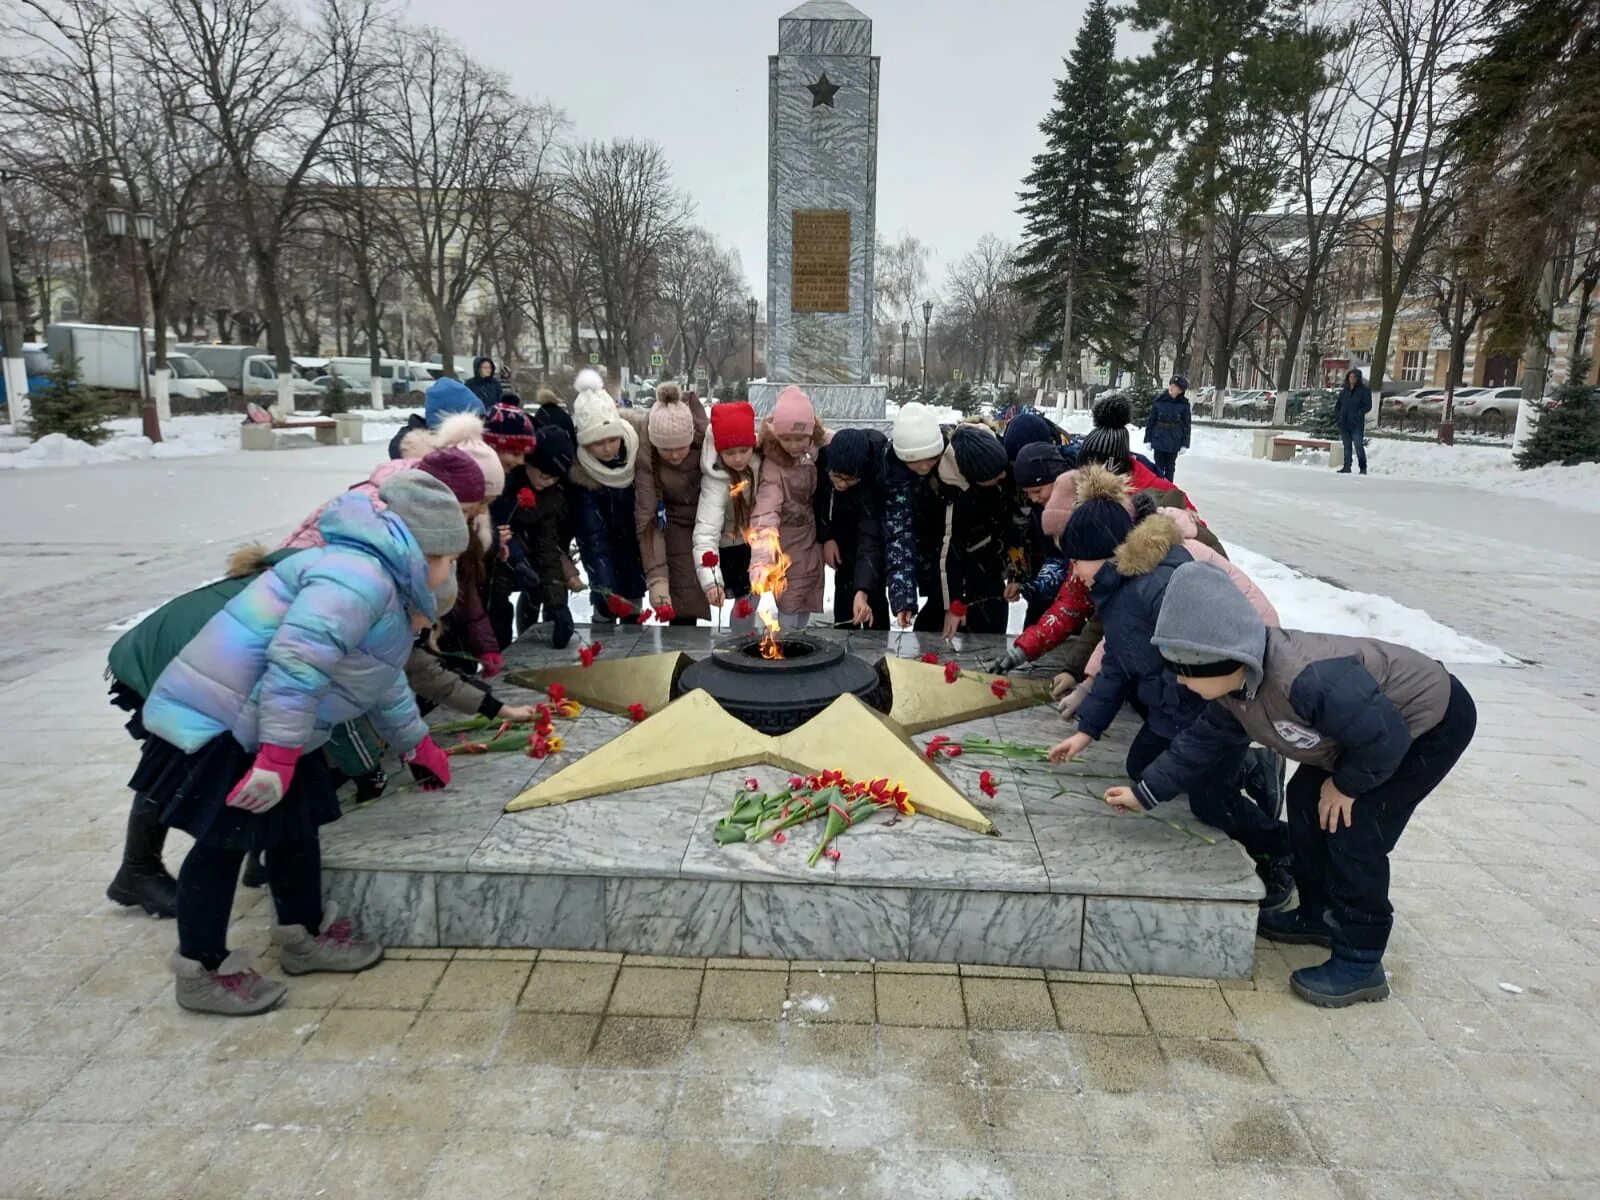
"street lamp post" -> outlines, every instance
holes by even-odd
[[[927,384],[928,343],[929,327],[933,305],[932,300],[926,300],[922,306],[923,322],[924,323],[921,362],[921,388],[925,393]]]
[[[902,383],[904,388],[909,386],[907,349],[910,324],[909,320],[902,321]]]
[[[160,416],[148,383],[149,370],[148,351],[145,334],[145,312],[142,282],[139,275],[134,242],[146,245],[154,238],[154,217],[144,212],[130,213],[123,209],[114,207],[106,210],[107,229],[112,238],[127,239],[127,258],[135,302],[139,352],[136,376],[141,405],[142,433],[153,443],[161,443]]]
[[[756,298],[750,297],[747,301],[747,313],[749,324],[749,369],[748,380],[753,380],[756,372],[756,320],[759,306]]]

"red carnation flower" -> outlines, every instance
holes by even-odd
[[[944,752],[947,757],[952,758],[960,757],[963,752],[963,747],[957,743],[944,748]]]
[[[663,623],[669,623],[676,618],[675,608],[670,603],[658,606],[655,613],[656,617]]]
[[[745,790],[752,792],[759,791],[760,787],[759,780],[753,777],[745,779]]]
[[[997,782],[995,777],[990,771],[986,770],[980,773],[979,786],[985,795],[992,798],[997,795]]]
[[[579,653],[580,663],[583,668],[587,668],[592,665],[598,653],[598,644],[580,648]]]
[[[632,604],[617,594],[611,593],[606,596],[606,606],[609,613],[616,617],[626,617],[632,615],[634,611]]]
[[[992,682],[990,686],[991,691],[997,699],[1005,699],[1012,685],[1010,680],[1000,679]]]
[[[929,651],[921,656],[921,662],[928,664],[936,664],[940,661],[937,653]]]
[[[733,610],[733,615],[738,618],[742,619],[751,616],[755,610],[755,605],[750,598],[747,596],[739,599],[736,603]]]
[[[639,617],[640,624],[647,623],[655,615],[649,608],[641,610]]]
[[[536,493],[529,487],[522,487],[517,494],[517,507],[527,509],[535,508],[538,502]]]
[[[648,715],[647,711],[642,703],[633,703],[628,706],[628,714],[635,723],[644,721]]]
[[[713,568],[717,566],[720,560],[718,555],[715,551],[709,550],[703,553],[700,560],[702,568]]]
[[[953,660],[945,663],[944,668],[944,675],[946,683],[954,683],[961,674],[961,669],[957,663]]]
[[[567,690],[563,684],[559,683],[552,683],[547,689],[547,694],[551,702],[555,704],[559,704],[566,698]]]
[[[952,600],[947,607],[950,614],[959,618],[964,618],[967,614],[967,606],[962,600]]]

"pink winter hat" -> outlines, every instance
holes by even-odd
[[[665,383],[658,388],[654,404],[650,408],[647,425],[648,439],[653,446],[661,450],[687,449],[693,445],[695,426],[692,409],[683,401],[680,390],[675,384]]]
[[[1041,513],[1041,526],[1045,535],[1053,541],[1058,541],[1076,504],[1077,492],[1077,471],[1069,470],[1058,476],[1053,483],[1051,493]]]
[[[790,385],[782,390],[777,398],[772,416],[772,424],[775,433],[779,436],[812,433],[816,420],[813,405],[804,391],[796,385]]]

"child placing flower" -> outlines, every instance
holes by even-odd
[[[563,429],[548,427],[522,465],[512,471],[510,491],[526,492],[510,516],[511,543],[527,557],[539,580],[537,588],[523,590],[519,607],[519,625],[524,628],[542,613],[552,622],[551,646],[563,650],[570,642],[575,629],[567,595],[582,591],[585,586],[570,555],[574,531],[565,480],[573,465],[573,447]]]
[[[359,937],[354,925],[322,907],[318,827],[340,816],[331,773],[318,750],[334,725],[366,714],[428,789],[446,785],[451,775],[445,755],[428,735],[403,672],[416,624],[432,621],[436,590],[446,583],[469,536],[456,498],[443,483],[417,472],[405,472],[380,488],[381,511],[365,495],[343,495],[325,510],[319,524],[326,546],[292,555],[255,579],[201,630],[162,672],[141,712],[149,736],[130,786],[150,797],[164,822],[196,838],[179,874],[176,1002],[193,1011],[240,1016],[263,1012],[281,1003],[287,988],[250,970],[248,957],[228,952],[226,937],[239,870],[247,849],[264,849],[277,920],[272,932],[286,973],[364,970],[382,958],[382,948]]]
[[[804,628],[811,614],[822,610],[824,585],[822,549],[818,541],[813,499],[817,483],[817,453],[828,441],[828,433],[817,419],[810,398],[798,387],[790,385],[779,394],[773,412],[762,426],[763,464],[751,524],[757,531],[771,531],[752,548],[752,586],[757,592],[776,591],[771,585],[779,553],[789,558],[783,588],[775,595],[780,621],[786,628]]]
[[[749,525],[761,466],[753,407],[746,401],[714,403],[710,411],[710,436],[705,439],[701,457],[702,475],[692,543],[698,581],[710,607],[716,609],[729,600],[737,601],[750,595],[749,571],[751,552],[744,533]],[[753,610],[742,617],[735,615],[730,627],[743,631],[754,627]]]
[[[641,448],[636,483],[635,516],[639,546],[648,585],[650,607],[669,610],[673,614],[672,623],[692,625],[710,615],[707,599],[699,584],[693,534],[701,492],[702,454],[707,422],[705,411],[695,393],[683,394],[675,383],[660,385],[647,419],[648,446]]]

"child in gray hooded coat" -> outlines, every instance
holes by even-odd
[[[1209,701],[1204,711],[1133,784],[1107,790],[1106,802],[1125,809],[1151,808],[1188,790],[1218,764],[1232,759],[1252,739],[1300,764],[1286,788],[1298,909],[1260,914],[1257,930],[1269,940],[1330,946],[1329,962],[1293,971],[1290,982],[1297,995],[1318,1006],[1337,1007],[1389,995],[1382,959],[1393,921],[1388,858],[1416,807],[1451,771],[1475,732],[1476,709],[1465,687],[1439,663],[1409,648],[1372,639],[1270,628],[1218,567],[1196,562],[1178,567],[1168,584],[1152,639],[1181,686]]]

